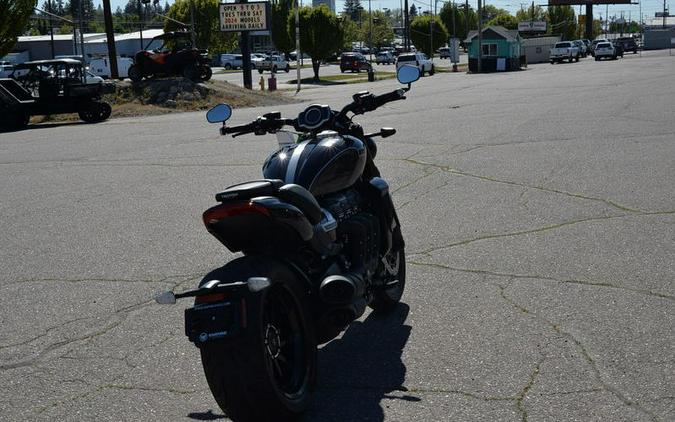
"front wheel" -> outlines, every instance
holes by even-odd
[[[233,421],[286,421],[295,420],[308,408],[316,381],[317,353],[315,332],[303,282],[286,266],[271,259],[247,256],[233,261],[205,277],[202,284],[211,280],[232,281],[246,280],[251,277],[268,277],[272,282],[271,286],[246,301],[248,327],[244,338],[225,344],[212,343],[201,347],[202,363],[210,390],[219,406]]]
[[[374,311],[381,312],[388,312],[395,308],[400,301],[405,288],[406,269],[404,248],[397,251],[390,251],[383,262],[383,284],[375,289],[373,293],[373,299],[369,305]]]

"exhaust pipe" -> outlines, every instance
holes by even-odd
[[[328,277],[323,280],[320,286],[319,291],[320,296],[323,301],[330,304],[341,305],[347,305],[351,304],[357,299],[362,297],[364,293],[364,282],[362,277],[354,273],[344,275],[333,275]]]

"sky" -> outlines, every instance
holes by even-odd
[[[484,4],[490,4],[500,8],[505,9],[514,14],[522,7],[528,7],[532,3],[525,0],[486,0]],[[609,16],[619,16],[623,10],[626,20],[630,12],[632,19],[637,22],[640,8],[639,5],[622,4],[624,5],[611,5],[608,7],[609,11]],[[663,0],[643,0],[642,11],[645,19],[654,17],[654,13],[663,9]],[[371,0],[371,7],[375,10],[384,8],[395,9],[400,9],[401,0]],[[408,0],[409,5],[415,4],[418,9],[421,8],[427,10],[431,7],[433,0]],[[594,14],[597,19],[601,15],[605,18],[606,10],[605,6],[594,6]],[[111,4],[113,11],[119,6],[124,7],[128,0],[111,0]],[[343,11],[344,1],[336,0],[336,11]],[[447,0],[437,0],[438,11]],[[469,4],[475,8],[477,5],[477,0],[469,0]],[[368,7],[368,0],[361,0],[361,4],[366,8]],[[544,1],[540,0],[535,2],[535,4],[544,5],[548,3]],[[675,0],[666,0],[666,4],[671,3],[675,6]],[[311,0],[298,0],[305,4],[311,3]],[[579,15],[579,6],[574,6],[576,14]],[[101,4],[101,0],[94,0],[95,5]],[[160,0],[162,6],[166,0]],[[585,13],[585,7],[582,7],[582,13]],[[173,3],[173,0],[168,0],[169,4]],[[636,2],[639,0],[632,0]]]

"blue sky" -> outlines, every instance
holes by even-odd
[[[487,0],[485,4],[491,4],[514,13],[522,7],[528,7],[532,3],[522,0]],[[639,5],[609,5],[609,16],[618,15],[623,11],[627,19],[630,11],[633,20],[638,20],[639,12]],[[653,17],[656,11],[662,11],[663,5],[663,0],[643,0],[643,4],[642,11],[645,19]],[[374,10],[383,8],[396,9],[400,8],[401,0],[371,0],[371,6]],[[434,0],[409,0],[409,5],[415,4],[417,8],[429,9]],[[111,0],[111,4],[114,11],[119,6],[124,6],[128,0]],[[605,17],[605,6],[596,6],[594,9],[594,14],[597,18],[601,14]],[[336,0],[336,7],[337,11],[343,10],[344,1]],[[478,0],[469,0],[469,4],[475,8]],[[361,0],[363,6],[368,8],[368,1]],[[538,0],[534,4],[547,4],[546,1]],[[440,0],[437,7],[440,9],[445,0]],[[309,4],[312,0],[301,0],[305,4]],[[96,5],[100,4],[101,0],[93,0]],[[579,6],[575,6],[576,13],[579,14]],[[667,0],[666,3],[673,2],[675,7],[675,1]],[[163,5],[165,0],[160,0]],[[581,9],[585,13],[585,7]],[[169,0],[170,4],[174,0]]]

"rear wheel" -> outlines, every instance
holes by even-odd
[[[82,108],[78,112],[79,117],[84,121],[88,123],[97,123],[105,120],[109,118],[112,110],[110,104],[103,102],[91,102],[82,106]]]
[[[231,70],[232,68],[231,64],[229,63],[227,63],[223,66],[225,70]]]
[[[203,282],[215,279],[223,281],[239,281],[254,277],[269,277],[273,284],[258,295],[261,296],[247,301],[247,314],[248,326],[245,337],[233,343],[225,344],[211,343],[201,347],[202,362],[209,387],[217,403],[233,421],[288,421],[297,419],[309,406],[316,379],[317,355],[315,331],[310,319],[311,315],[302,283],[291,270],[277,262],[259,257],[243,257],[232,262],[208,275]]]
[[[194,64],[188,64],[183,68],[182,75],[186,78],[191,80],[195,82],[199,81],[200,76],[200,72],[196,65]]]
[[[203,81],[207,81],[211,79],[212,75],[212,70],[210,66],[204,66],[200,67],[200,79]]]
[[[128,76],[132,81],[133,82],[140,82],[143,78],[143,74],[141,70],[138,66],[134,65],[133,65],[129,67],[128,72]]]

